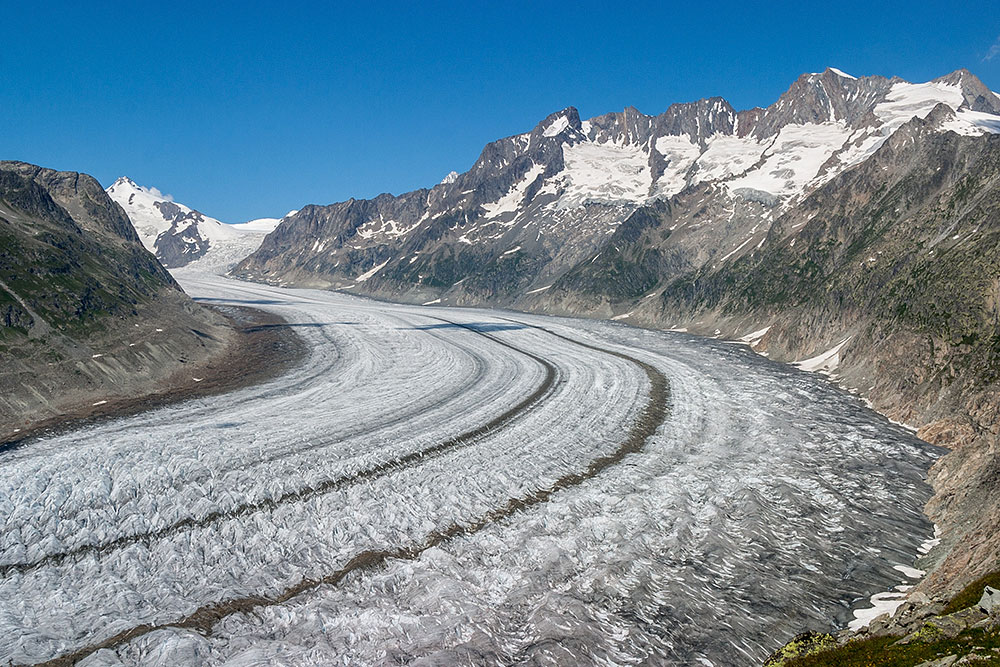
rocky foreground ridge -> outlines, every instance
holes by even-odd
[[[59,172],[20,162],[0,162],[0,413],[0,444],[15,438],[47,420],[88,415],[105,405],[163,389],[181,376],[190,382],[193,369],[224,351],[233,334],[226,319],[193,303],[152,255],[144,249],[128,217],[93,177],[73,172]]]
[[[1000,665],[1000,590],[988,585],[1000,582],[999,574],[972,583],[949,601],[917,593],[892,614],[883,615],[858,632],[846,630],[835,634],[815,632],[803,633],[777,651],[764,663],[765,667],[847,667],[867,665],[914,665],[918,667],[960,667],[966,665]]]
[[[329,288],[414,303],[501,306],[548,313],[592,316],[743,340],[781,362],[809,359],[888,416],[919,428],[921,437],[954,450],[932,469],[931,481],[937,493],[926,510],[942,530],[942,542],[919,563],[931,573],[917,589],[923,595],[948,596],[973,579],[1000,568],[1000,146],[1000,98],[965,69],[921,85],[877,76],[857,78],[830,69],[800,77],[776,103],[766,108],[736,111],[721,97],[674,105],[660,116],[646,116],[631,108],[583,121],[572,107],[551,115],[530,132],[490,143],[469,171],[451,175],[432,189],[304,208],[288,218],[232,273],[247,279],[287,285]]]

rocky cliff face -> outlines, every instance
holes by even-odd
[[[1000,99],[965,69],[921,85],[880,77],[855,78],[830,68],[821,74],[804,74],[769,108],[736,111],[721,97],[675,105],[659,116],[646,116],[631,108],[583,121],[572,107],[549,116],[530,132],[488,144],[473,167],[427,190],[305,208],[282,222],[257,251],[233,269],[237,276],[281,284],[326,287],[416,303],[489,304],[553,313],[581,314],[744,339],[769,356],[829,371],[885,413],[919,427],[924,438],[957,449],[932,471],[938,494],[928,511],[944,529],[944,541],[925,562],[938,568],[924,586],[942,591],[993,568],[1000,556],[997,411],[1000,404],[1000,279],[997,175],[1000,146]]]
[[[0,441],[42,420],[100,401],[147,392],[186,363],[196,363],[223,349],[230,332],[223,319],[191,302],[155,258],[144,249],[128,217],[93,178],[84,174],[58,172],[19,162],[0,162],[0,359]]]

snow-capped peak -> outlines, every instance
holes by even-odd
[[[109,189],[128,186],[138,188],[137,184],[128,177],[126,176],[120,176],[112,185]]]
[[[857,77],[851,75],[844,72],[843,71],[833,67],[829,67],[828,69],[835,74],[847,79],[853,80],[857,80]]]
[[[283,220],[296,214],[299,210],[291,210],[280,218],[260,218],[241,223],[230,224],[232,228],[245,231],[269,233],[275,229]]]
[[[173,202],[173,196],[164,193],[154,187],[144,187],[139,185],[127,176],[121,176],[107,190],[108,193],[119,197],[134,193],[141,193],[149,196],[149,198],[163,202]],[[115,200],[115,196],[111,197]]]
[[[279,219],[263,218],[236,225],[229,225],[182,204],[178,203],[155,187],[145,187],[124,176],[117,179],[107,190],[109,196],[125,210],[144,245],[167,267],[178,267],[203,258],[210,260],[212,269],[227,268],[257,248],[265,235],[271,231],[280,223]]]
[[[453,183],[458,179],[459,175],[457,171],[452,171],[447,175],[445,176],[439,184],[449,184]]]

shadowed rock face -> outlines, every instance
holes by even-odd
[[[56,415],[78,403],[95,402],[111,394],[140,394],[156,389],[155,381],[175,371],[181,362],[201,359],[221,349],[228,334],[222,319],[190,302],[170,275],[142,245],[128,217],[91,176],[70,172],[59,172],[19,162],[0,162],[0,358],[0,438],[39,419]]]
[[[4,281],[7,302],[16,301],[21,308],[29,308],[43,319],[36,326],[52,325],[71,334],[78,328],[83,336],[92,328],[102,326],[104,316],[131,316],[139,304],[151,302],[163,289],[179,291],[172,278],[142,247],[132,225],[119,207],[108,199],[99,183],[89,176],[67,172],[57,172],[22,163],[2,162],[0,168],[0,231],[4,239],[0,268],[0,280]],[[16,334],[12,330],[1,333],[5,339]]]
[[[107,197],[99,183],[91,176],[74,172],[61,172],[21,162],[1,161],[0,168],[10,176],[16,175],[35,184],[45,194],[36,194],[41,200],[47,195],[68,213],[72,219],[86,231],[103,236],[114,235],[131,244],[140,240],[127,216]],[[14,191],[18,189],[12,181],[8,181],[7,196],[15,196]],[[50,210],[43,205],[43,210],[51,214]],[[21,188],[31,188],[27,183]],[[161,270],[163,276],[169,275]]]

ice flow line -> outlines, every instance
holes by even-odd
[[[468,446],[510,424],[548,395],[556,384],[558,370],[549,361],[472,327],[437,317],[425,317],[466,329],[526,356],[540,364],[545,370],[545,377],[532,393],[507,411],[476,428],[439,443],[381,463],[366,469],[326,480],[316,485],[286,492],[276,498],[267,498],[251,503],[243,503],[227,510],[217,510],[198,518],[187,517],[159,530],[125,536],[97,545],[89,544],[65,551],[49,554],[31,563],[11,563],[0,565],[0,578],[15,573],[23,574],[46,566],[58,566],[68,560],[92,554],[104,555],[140,542],[148,544],[194,528],[203,528],[217,522],[249,515],[261,511],[272,511],[285,504],[301,502],[367,481],[377,479],[409,465],[420,465],[453,450]]]
[[[251,596],[222,601],[203,606],[182,620],[155,625],[145,623],[63,656],[38,664],[53,667],[71,665],[102,649],[111,648],[153,631],[172,628],[193,630],[207,635],[221,618],[237,613],[248,613],[257,608],[282,604],[302,594],[323,586],[335,586],[352,573],[372,570],[382,566],[392,559],[415,560],[425,551],[455,537],[473,534],[488,526],[544,503],[558,491],[577,486],[623,460],[626,456],[640,452],[668,414],[669,382],[663,373],[650,364],[622,352],[589,344],[561,335],[539,326],[524,324],[586,348],[605,353],[633,363],[645,372],[650,384],[647,403],[639,417],[629,430],[627,437],[614,452],[594,459],[584,472],[565,474],[550,486],[510,500],[504,505],[467,524],[454,524],[430,534],[422,543],[393,549],[361,551],[341,568],[319,579],[306,579],[274,596]]]

